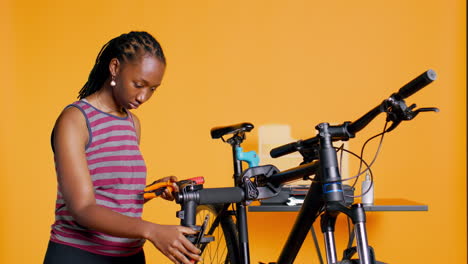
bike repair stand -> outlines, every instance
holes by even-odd
[[[204,185],[191,183],[184,186],[180,186],[181,192],[188,195],[181,195],[176,197],[177,203],[181,203],[181,210],[176,212],[176,217],[181,219],[181,225],[191,228],[198,232],[194,235],[186,235],[187,239],[195,245],[196,247],[201,248],[210,242],[214,241],[214,237],[205,235],[205,231],[209,219],[207,218],[209,215],[205,218],[201,226],[196,226],[196,209],[198,205],[196,196],[188,194],[202,189]]]

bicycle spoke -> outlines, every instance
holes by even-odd
[[[232,259],[235,253],[230,252],[234,250],[226,240],[230,238],[229,243],[233,243],[231,237],[227,238],[226,239],[226,235],[235,234],[232,229],[234,226],[231,219],[221,219],[217,216],[218,208],[208,205],[202,205],[197,208],[196,220],[196,224],[199,225],[203,222],[204,218],[208,215],[210,216],[209,224],[207,225],[206,234],[214,237],[214,241],[207,244],[202,247],[203,248],[202,257],[205,260],[201,263],[208,264],[224,264],[222,263],[236,264],[236,262]],[[212,230],[211,235],[209,230]]]

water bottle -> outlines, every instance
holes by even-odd
[[[374,186],[370,176],[369,171],[367,171],[366,174],[365,179],[362,183],[361,191],[362,197],[361,196],[362,204],[369,205],[373,205],[374,203]],[[368,191],[367,192],[367,193],[364,192]]]

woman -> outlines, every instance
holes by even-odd
[[[80,100],[65,108],[57,120],[52,133],[52,146],[54,153],[58,183],[58,191],[55,215],[55,222],[52,226],[51,236],[44,263],[48,264],[63,263],[146,263],[142,247],[146,238],[166,256],[175,263],[190,263],[190,259],[200,260],[199,250],[185,238],[184,234],[195,234],[192,229],[181,226],[160,225],[142,220],[141,217],[144,200],[141,194],[146,184],[146,168],[138,146],[140,137],[140,123],[137,117],[128,110],[137,108],[150,99],[162,81],[166,65],[166,61],[160,44],[147,32],[131,32],[112,39],[102,48],[86,83],[78,95]],[[171,193],[167,191],[161,196],[168,200],[173,200]],[[176,182],[176,178],[172,176],[160,180]]]

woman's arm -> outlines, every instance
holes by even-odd
[[[175,263],[181,262],[189,264],[190,262],[185,256],[199,261],[199,250],[185,238],[184,234],[191,234],[195,233],[192,229],[181,226],[168,226],[155,224],[141,219],[126,216],[96,204],[93,185],[89,172],[85,152],[85,146],[88,141],[88,132],[85,119],[81,112],[73,106],[63,111],[55,124],[53,141],[57,166],[58,183],[64,199],[71,214],[80,225],[114,236],[133,238],[145,238],[149,240],[165,255]]]

